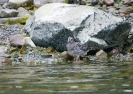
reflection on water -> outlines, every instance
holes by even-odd
[[[21,63],[11,66],[1,66],[0,69],[0,94],[129,94],[133,94],[133,62],[92,62],[88,61],[83,64],[70,64],[72,63],[66,64],[45,64],[33,65],[21,64]]]

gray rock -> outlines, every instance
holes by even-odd
[[[8,2],[10,0],[0,0],[0,4],[3,4]]]
[[[0,18],[0,24],[10,24],[11,25],[20,23],[21,24],[25,24],[26,20],[30,17],[26,16],[24,17],[17,17],[5,18]]]
[[[30,16],[30,13],[24,8],[22,7],[20,7],[16,10],[20,13],[17,15],[19,17]]]
[[[9,5],[10,5],[14,8],[16,9],[20,7],[24,7],[28,6],[33,5],[33,0],[9,0]]]
[[[18,11],[14,9],[1,9],[0,12],[0,18],[15,17],[18,15]]]
[[[8,49],[6,46],[0,46],[0,54],[5,53],[7,53]]]
[[[75,37],[75,39],[83,44],[88,44],[88,46],[92,46],[100,49],[105,48],[112,47],[118,45],[119,45],[124,41],[126,36],[129,32],[131,27],[129,23],[125,22],[122,18],[114,16],[96,8],[88,6],[75,5],[69,4],[58,3],[55,3],[51,4],[47,4],[39,8],[35,13],[35,17],[30,18],[27,22],[25,26],[25,31],[31,35],[32,39],[36,45],[48,47],[51,46],[55,47],[58,50],[66,50],[66,46],[67,38],[70,36]]]
[[[34,0],[34,6],[38,7],[42,7],[40,6],[50,3],[65,3],[66,0]],[[69,1],[70,1],[71,0],[69,0]]]
[[[2,8],[4,9],[8,8],[6,9],[13,9],[12,6],[9,5],[9,3],[4,3],[6,4],[3,4]]]
[[[13,46],[23,46],[25,43],[23,36],[19,34],[15,35],[14,35],[10,37],[10,44]]]

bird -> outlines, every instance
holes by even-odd
[[[89,50],[88,46],[84,44],[82,44],[79,42],[75,42],[73,37],[68,37],[67,45],[66,45],[68,53],[69,53],[69,55],[76,57],[76,61],[80,60],[80,56],[86,55]]]

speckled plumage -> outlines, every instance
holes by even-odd
[[[73,38],[71,37],[68,38],[67,47],[68,53],[73,56],[74,56],[78,57],[75,59],[78,60],[80,56],[85,55],[86,55],[89,50],[87,45],[82,44],[78,42],[75,42]]]

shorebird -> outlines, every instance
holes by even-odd
[[[79,43],[81,42],[76,42],[75,43],[74,38],[70,37],[68,37],[67,46],[68,53],[73,56],[76,57],[76,61],[79,60],[80,56],[86,55],[89,50],[87,45],[83,44]]]

